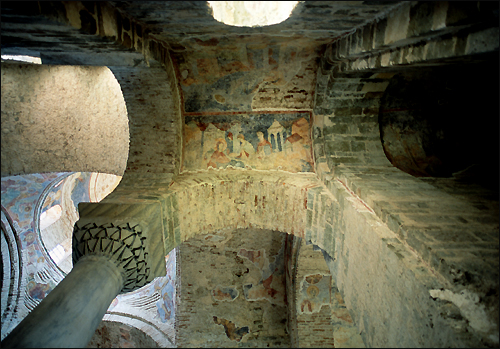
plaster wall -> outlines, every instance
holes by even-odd
[[[109,69],[105,67],[53,66],[29,64],[2,63],[1,80],[2,123],[1,128],[2,141],[1,170],[2,176],[60,171],[77,171],[98,172],[123,175],[128,157],[129,130],[126,106],[118,83]]]
[[[94,335],[86,347],[89,348],[159,348],[160,346],[149,336],[143,332],[135,328],[128,325],[116,322],[107,321],[103,321],[96,330]]]
[[[315,249],[312,244],[306,245],[305,239],[301,239],[301,243],[297,259],[297,262],[294,287],[294,305],[296,313],[297,329],[297,342],[295,343],[297,347],[334,347],[334,333],[332,325],[331,297],[332,295],[332,278],[329,270],[323,255],[319,249]]]
[[[264,347],[268,346],[279,347],[290,347],[289,337],[286,333],[287,311],[285,300],[285,277],[284,270],[285,234],[274,231],[255,229],[237,229],[196,236],[180,244],[180,298],[176,323],[178,347]]]

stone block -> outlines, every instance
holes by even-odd
[[[350,151],[350,142],[348,141],[326,141],[325,144],[325,150],[326,154],[333,154],[334,152],[341,151]]]
[[[375,23],[374,43],[372,48],[380,48],[384,45],[385,41],[385,35],[387,28],[388,20],[389,19],[385,18]]]
[[[426,33],[433,30],[435,3],[427,2],[419,2],[411,6],[408,30],[408,37],[418,36]]]
[[[499,35],[499,27],[494,27],[478,32],[469,34],[467,40],[467,44],[465,50],[465,55],[474,54],[487,52],[498,51],[499,47],[499,43],[498,39]]]
[[[444,2],[438,1],[440,2],[434,2],[433,17],[433,21],[431,30],[438,30],[446,27],[446,19],[448,6],[448,2]]]
[[[331,126],[325,126],[323,130],[324,134],[327,135],[344,134],[348,133],[348,130],[349,124],[345,123],[335,122],[335,124]],[[330,120],[335,120],[335,118],[331,118]]]
[[[366,151],[365,144],[365,142],[364,142],[355,141],[351,142],[351,150],[354,152],[362,152]]]
[[[375,24],[371,24],[363,27],[363,38],[362,43],[363,43],[362,47],[364,51],[370,51],[374,46],[374,36]]]

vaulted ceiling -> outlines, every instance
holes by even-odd
[[[318,59],[324,45],[350,33],[357,28],[384,16],[393,8],[399,6],[399,2],[319,1],[300,2],[287,20],[279,24],[262,27],[238,27],[226,25],[215,20],[212,15],[212,8],[205,1],[146,1],[142,2],[114,1],[107,4],[120,13],[124,31],[134,25],[136,35],[143,37],[147,35],[166,46],[171,54],[182,93],[184,111],[188,113],[223,112],[236,112],[262,110],[311,110],[314,98],[315,81]],[[89,14],[84,11],[72,13],[61,5],[58,15],[51,14],[52,18],[40,15],[35,22],[33,16],[26,16],[44,11],[44,4],[33,2],[21,5],[6,1],[2,5],[2,50],[4,54],[15,53],[36,54],[41,53],[44,63],[94,65],[139,65],[143,60],[142,55],[91,34],[107,30],[99,27],[103,22],[106,27],[106,15],[91,2],[82,2]],[[72,20],[72,16],[80,16],[81,29],[69,28],[63,22]],[[102,19],[96,23],[92,15]],[[134,36],[128,40],[138,41]]]

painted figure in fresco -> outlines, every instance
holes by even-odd
[[[312,303],[308,300],[307,299],[303,301],[301,305],[301,312],[307,312],[311,313],[313,308]]]
[[[241,144],[240,149],[241,150],[240,155],[237,156],[237,158],[245,159],[248,158],[254,154],[255,154],[255,150],[252,144],[248,142],[245,138],[243,134],[239,134],[237,137]]]
[[[231,152],[232,149],[234,152],[234,145],[233,134],[230,132],[228,132],[227,137],[229,139],[229,143],[226,152],[229,155]]]
[[[227,145],[225,140],[221,138],[217,138],[216,141],[215,146],[215,150],[212,154],[210,160],[207,164],[207,168],[211,166],[215,168],[224,167],[230,162],[230,160],[223,151],[226,149]]]
[[[264,156],[270,155],[272,152],[272,146],[270,142],[264,138],[264,134],[260,131],[256,133],[258,137],[259,141],[259,142],[257,146],[257,152],[259,156],[260,159]]]

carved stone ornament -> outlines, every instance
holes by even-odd
[[[129,223],[118,225],[110,223],[103,224],[98,226],[96,223],[88,223],[80,227],[75,223],[73,238],[73,264],[77,263],[79,259],[87,255],[98,255],[107,256],[116,263],[118,267],[123,269],[122,274],[123,274],[124,284],[121,292],[124,293],[132,291],[143,286],[148,282],[150,270],[146,262],[148,253],[145,247],[145,243],[146,237],[142,235],[142,230],[138,224],[133,226]]]

